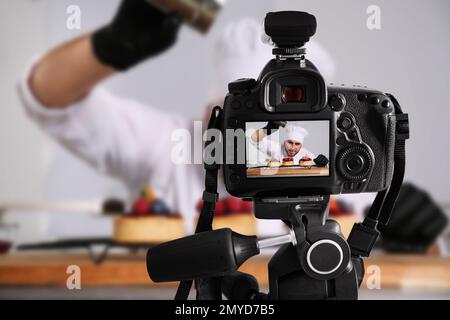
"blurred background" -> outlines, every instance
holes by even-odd
[[[327,78],[328,82],[364,85],[394,94],[410,116],[412,137],[407,143],[407,165],[406,180],[410,183],[403,192],[403,200],[392,226],[368,264],[381,269],[381,290],[371,290],[370,285],[364,285],[361,296],[368,299],[399,298],[450,298],[450,238],[446,219],[450,211],[450,147],[447,139],[450,135],[450,110],[447,106],[450,77],[450,22],[448,18],[450,3],[446,0],[423,1],[379,0],[310,0],[228,0],[209,33],[202,35],[188,27],[184,27],[174,48],[165,54],[106,82],[108,88],[118,94],[195,119],[201,119],[205,107],[210,101],[208,85],[214,76],[214,42],[229,22],[249,17],[261,22],[268,11],[301,10],[314,14],[318,21],[318,31],[314,39],[331,55],[335,65],[335,71]],[[0,142],[2,155],[0,161],[0,241],[3,253],[0,257],[0,298],[115,298],[170,299],[175,291],[175,286],[154,286],[147,277],[141,247],[112,248],[104,258],[105,249],[117,235],[115,217],[100,214],[107,199],[121,200],[126,208],[130,208],[134,200],[120,182],[97,173],[56,144],[44,134],[26,117],[16,90],[17,82],[31,59],[63,41],[96,29],[110,20],[119,4],[118,0],[0,0],[0,38],[2,42],[0,53]],[[337,197],[332,208],[336,219],[341,219],[344,229],[362,217],[374,194]],[[82,273],[82,290],[67,290],[67,268],[70,264],[80,266]],[[70,5],[77,5],[81,10],[81,30],[69,30],[66,25]],[[381,30],[370,30],[367,26],[368,8],[373,5],[380,7]],[[71,238],[69,247],[54,246],[35,248],[37,244],[54,244]],[[264,279],[263,257],[252,262],[261,269],[260,277]],[[122,205],[116,201],[108,204],[116,209]]]

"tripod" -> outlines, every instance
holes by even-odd
[[[149,275],[155,282],[186,281],[196,279],[197,300],[221,300],[223,295],[232,300],[255,300],[268,299],[272,300],[337,299],[357,299],[359,287],[364,275],[363,260],[358,256],[352,257],[350,247],[342,235],[339,224],[332,220],[328,220],[328,212],[329,196],[290,197],[254,199],[255,215],[258,219],[281,219],[292,229],[289,235],[262,240],[258,240],[255,236],[243,236],[226,229],[204,232],[188,237],[163,244],[151,249],[147,257]],[[272,258],[268,266],[269,274],[269,294],[259,292],[259,286],[254,276],[236,271],[250,258],[259,254],[261,249],[281,245],[281,247]]]
[[[260,219],[282,219],[291,229],[291,234],[286,236],[263,240],[258,242],[258,249],[283,244],[272,258],[268,266],[269,274],[269,294],[259,293],[259,287],[255,278],[251,275],[233,271],[223,276],[220,281],[216,278],[197,281],[197,299],[221,299],[222,292],[229,300],[255,300],[268,299],[272,300],[339,299],[352,300],[358,298],[358,289],[362,281],[364,274],[363,262],[361,258],[351,257],[350,248],[341,233],[339,224],[332,220],[328,220],[328,210],[329,196],[314,196],[310,197],[262,199],[255,200],[255,216]]]

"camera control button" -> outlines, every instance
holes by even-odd
[[[345,97],[341,94],[335,94],[329,97],[329,105],[332,110],[338,112],[338,111],[342,111],[345,107],[346,106],[346,102]]]
[[[231,103],[231,107],[236,110],[237,110],[241,108],[241,102],[239,100],[235,100]]]
[[[367,98],[367,94],[359,94],[357,97],[358,100],[362,102],[367,100],[368,96]]]
[[[337,145],[342,146],[346,145],[348,143],[345,137],[343,136],[339,136],[341,137],[337,138],[336,143]]]
[[[353,130],[348,133],[348,138],[353,141],[359,141],[359,138],[357,130]]]
[[[372,96],[369,100],[369,103],[373,105],[377,105],[380,104],[380,98],[376,96]]]
[[[353,157],[349,158],[349,159],[346,165],[347,165],[347,170],[353,173],[357,173],[361,172],[364,167],[365,161],[363,157],[359,155],[354,155]]]
[[[345,190],[350,191],[353,189],[353,183],[351,182],[345,182],[344,185]]]
[[[344,184],[345,191],[346,190],[350,192],[356,192],[362,189],[362,183],[356,182],[348,182]]]
[[[245,102],[245,105],[247,109],[253,109],[255,107],[255,103],[251,100],[249,100]]]
[[[354,123],[352,119],[348,116],[341,116],[337,123],[339,129],[340,129],[343,131],[347,131],[350,129],[354,126]]]
[[[391,102],[388,100],[384,100],[382,103],[383,108],[389,109],[390,107],[391,109]]]
[[[371,171],[373,166],[373,161],[372,156],[370,152],[367,147],[363,145],[359,145],[355,144],[355,145],[348,147],[340,152],[337,157],[337,167],[340,174],[349,182],[360,182],[367,178]]]

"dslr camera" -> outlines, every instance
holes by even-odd
[[[230,84],[223,110],[223,129],[228,130],[241,130],[245,132],[263,130],[259,135],[265,135],[260,141],[252,141],[259,134],[246,134],[247,141],[245,149],[246,164],[231,160],[228,155],[239,155],[238,144],[226,140],[228,136],[224,135],[224,153],[226,160],[224,166],[225,184],[229,193],[236,197],[247,198],[277,196],[292,196],[314,194],[329,194],[375,192],[386,189],[392,182],[396,118],[393,102],[389,96],[379,91],[360,86],[327,86],[324,79],[314,64],[305,58],[305,51],[302,47],[316,31],[316,21],[314,16],[301,12],[268,13],[265,24],[265,31],[277,47],[272,52],[277,56],[267,64],[258,79],[242,79]],[[286,151],[286,142],[283,133],[287,129],[300,131],[298,140],[303,140],[299,153],[305,148],[312,151],[313,157],[306,155],[312,162],[306,167],[300,165],[298,157],[292,157]],[[279,126],[280,132],[274,140],[271,135]],[[281,147],[276,158],[270,158],[276,151],[270,149]],[[309,133],[305,139],[301,131]],[[268,154],[267,159],[259,153]]]
[[[230,84],[223,108],[215,107],[207,129],[220,130],[222,139],[213,136],[205,144],[205,166],[206,172],[204,202],[195,235],[162,244],[150,249],[147,258],[148,273],[154,282],[181,281],[176,299],[187,299],[193,280],[196,285],[198,300],[220,300],[224,294],[230,300],[341,299],[356,299],[365,272],[363,258],[369,255],[380,233],[388,222],[403,181],[405,166],[405,142],[409,137],[409,121],[394,96],[360,86],[327,86],[318,69],[306,57],[305,45],[316,32],[317,25],[315,17],[305,12],[284,11],[267,14],[265,22],[265,30],[275,46],[273,52],[276,57],[266,65],[258,79],[240,79]],[[240,235],[229,229],[211,230],[214,213],[219,196],[217,192],[218,174],[222,163],[226,189],[232,195],[254,203],[254,215],[259,219],[282,220],[289,228],[290,234],[259,240],[256,236]],[[355,225],[347,239],[343,236],[339,223],[328,218],[330,194],[379,192],[365,220]],[[255,277],[237,270],[250,258],[259,254],[262,248],[281,246],[268,263],[269,293],[261,293]],[[219,141],[219,152],[207,153]]]

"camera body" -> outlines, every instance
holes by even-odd
[[[222,128],[226,130],[248,130],[248,123],[277,121],[311,123],[319,122],[328,123],[329,129],[321,134],[328,137],[329,147],[328,154],[330,159],[328,175],[262,175],[256,178],[249,176],[248,164],[224,162],[224,178],[226,189],[231,195],[242,198],[267,197],[372,192],[377,192],[388,188],[392,180],[393,168],[396,117],[393,103],[385,93],[359,86],[326,86],[323,78],[313,64],[307,60],[285,59],[277,59],[270,61],[263,70],[258,80],[250,79],[242,79],[229,84],[229,92],[224,103]],[[227,140],[228,136],[224,135],[224,156],[238,153],[237,144]],[[246,155],[250,144],[246,143]]]

